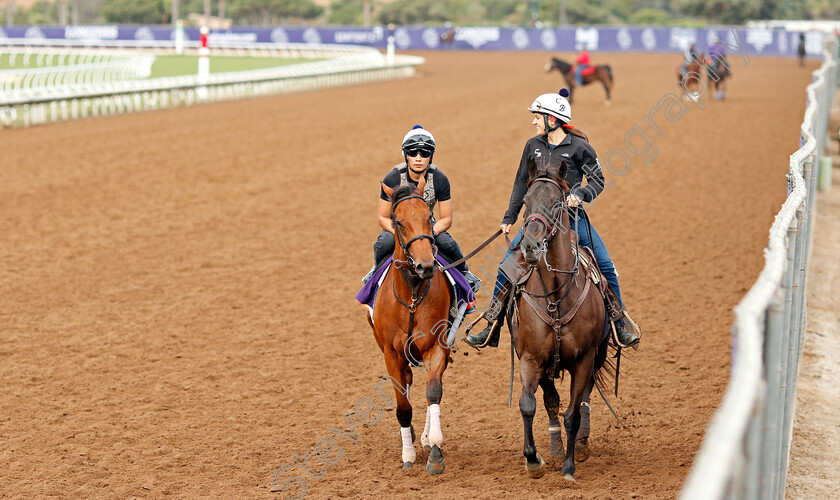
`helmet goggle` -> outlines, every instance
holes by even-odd
[[[435,150],[427,147],[411,146],[407,146],[404,150],[405,155],[409,157],[414,157],[419,154],[422,158],[430,158]]]
[[[421,134],[416,134],[405,139],[403,143],[403,152],[408,156],[412,157],[419,154],[424,158],[429,158],[434,153],[435,147],[434,140],[429,135]]]

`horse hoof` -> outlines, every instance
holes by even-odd
[[[582,439],[576,441],[575,452],[575,460],[578,462],[583,462],[587,460],[590,456],[590,445],[588,439]]]
[[[429,450],[430,452],[431,448],[430,444],[427,444],[423,445],[423,450],[428,452]]]
[[[540,478],[544,476],[546,471],[545,466],[544,468],[545,463],[541,456],[537,455],[538,463],[530,463],[526,461],[526,469],[528,473],[531,478],[536,479]]]
[[[611,105],[611,101],[607,100],[609,101],[605,101],[605,106],[607,107]]]
[[[405,462],[403,466],[403,469],[409,469],[413,467],[413,462],[407,461],[409,462]]]
[[[426,466],[427,472],[434,475],[438,475],[444,472],[445,468],[445,461],[440,449],[437,445],[431,446],[431,451]]]
[[[576,480],[572,474],[567,474],[569,473],[565,474],[564,475],[564,480],[566,480],[572,482],[576,482]]]

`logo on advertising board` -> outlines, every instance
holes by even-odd
[[[777,46],[779,53],[784,54],[788,53],[788,45],[787,34],[781,30],[776,33],[777,37]]]
[[[436,49],[439,45],[440,41],[440,37],[436,29],[430,27],[423,30],[422,35],[422,39],[425,45],[429,48]]]
[[[500,28],[496,27],[463,27],[458,29],[455,35],[455,41],[463,41],[469,44],[475,49],[477,49],[489,42],[495,42],[500,40]]]
[[[766,29],[749,29],[747,32],[746,41],[748,43],[756,48],[757,52],[761,53],[766,46],[772,44],[773,40],[773,31]]]
[[[5,31],[1,26],[0,28],[0,38],[7,38],[7,35]]]
[[[335,43],[346,44],[373,44],[383,39],[383,33],[384,31],[382,27],[376,27],[370,30],[337,31],[335,32],[334,39]]]
[[[577,50],[597,50],[599,46],[599,32],[597,28],[577,28],[575,32],[575,46]]]
[[[690,28],[672,28],[670,31],[670,35],[669,46],[683,51],[687,50],[690,46],[696,42],[697,38],[697,30]]]
[[[140,41],[151,41],[156,40],[150,28],[148,27],[141,27],[135,32],[134,39]]]
[[[522,50],[526,48],[530,45],[530,39],[526,30],[522,28],[518,28],[512,32],[512,41],[514,45],[518,50]]]
[[[24,37],[30,39],[41,39],[46,38],[44,32],[40,28],[36,26],[28,27],[25,32]]]
[[[321,43],[321,38],[316,28],[311,27],[306,29],[303,33],[303,39],[304,43],[317,44]]]
[[[64,32],[64,39],[81,40],[114,40],[118,38],[118,26],[66,26]]]
[[[553,29],[546,29],[541,32],[540,39],[541,43],[545,49],[554,49],[557,44],[557,37]]]
[[[407,29],[403,28],[396,29],[394,34],[396,47],[403,49],[410,47],[412,42],[411,37]]]
[[[645,28],[642,33],[641,38],[642,45],[644,46],[645,50],[650,51],[654,50],[657,42],[655,33],[652,28]]]
[[[228,42],[251,43],[257,42],[258,36],[256,32],[234,32],[229,31],[225,32],[211,32],[208,36],[208,42]],[[317,42],[309,42],[312,43],[319,43]]]
[[[617,31],[616,38],[617,43],[621,49],[625,51],[629,50],[632,46],[632,37],[628,28],[622,28]]]
[[[810,31],[805,34],[805,43],[806,53],[813,55],[818,55],[822,53],[823,45],[823,32]]]
[[[270,34],[270,40],[275,43],[288,43],[289,39],[288,35],[284,28],[279,27],[273,29]]]

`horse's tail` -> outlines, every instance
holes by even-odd
[[[613,73],[611,67],[612,66],[606,65],[606,67],[610,80],[611,85],[614,85],[614,80]]]

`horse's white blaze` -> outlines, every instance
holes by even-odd
[[[400,430],[402,441],[402,458],[403,462],[414,462],[416,458],[416,453],[413,444],[411,434],[411,427],[401,427]]]
[[[443,443],[442,431],[440,421],[440,406],[437,404],[431,404],[428,409],[430,419],[429,434],[429,439],[431,444],[441,447]]]
[[[430,421],[430,407],[427,407],[426,417],[424,430],[421,436],[421,445],[425,447],[426,446],[432,446],[429,439]]]

